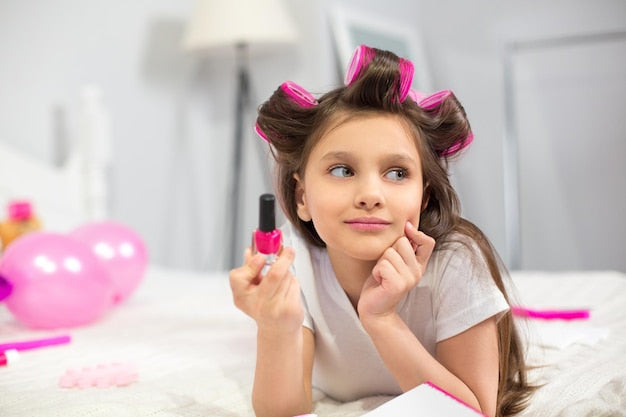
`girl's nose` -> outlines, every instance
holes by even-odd
[[[377,178],[365,178],[359,182],[357,192],[355,196],[355,203],[360,208],[370,210],[382,206],[384,203],[384,198],[381,181]]]

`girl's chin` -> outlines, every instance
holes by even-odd
[[[381,258],[384,252],[394,244],[397,238],[389,239],[383,239],[379,238],[364,238],[351,240],[347,241],[337,242],[337,245],[327,245],[327,249],[331,251],[336,251],[352,259],[367,262],[376,262]]]
[[[353,258],[360,261],[369,262],[377,262],[382,256],[384,252],[388,247],[382,248],[370,248],[363,250],[353,250],[348,253]]]

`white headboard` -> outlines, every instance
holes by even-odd
[[[32,201],[34,211],[41,221],[45,230],[62,232],[66,232],[87,221],[106,216],[106,184],[103,170],[89,161],[77,151],[72,151],[63,167],[57,167],[42,162],[14,148],[0,142],[0,218],[5,220],[7,203],[15,199],[26,199]]]

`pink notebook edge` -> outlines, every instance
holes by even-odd
[[[452,394],[435,384],[430,381],[425,381],[424,384],[429,386],[434,389],[442,393],[448,397],[456,401],[466,407],[474,411],[479,415],[484,417],[488,417],[479,410]]]

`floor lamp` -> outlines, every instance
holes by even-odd
[[[241,255],[237,249],[241,233],[239,226],[241,222],[240,215],[240,195],[244,146],[244,116],[250,101],[249,57],[270,52],[296,42],[296,33],[295,28],[280,0],[230,0],[198,0],[186,32],[183,46],[188,51],[205,55],[215,59],[222,59],[234,50],[237,68],[237,79],[234,138],[232,160],[234,171],[230,185],[228,219],[230,241],[226,267],[231,268],[236,266]]]

